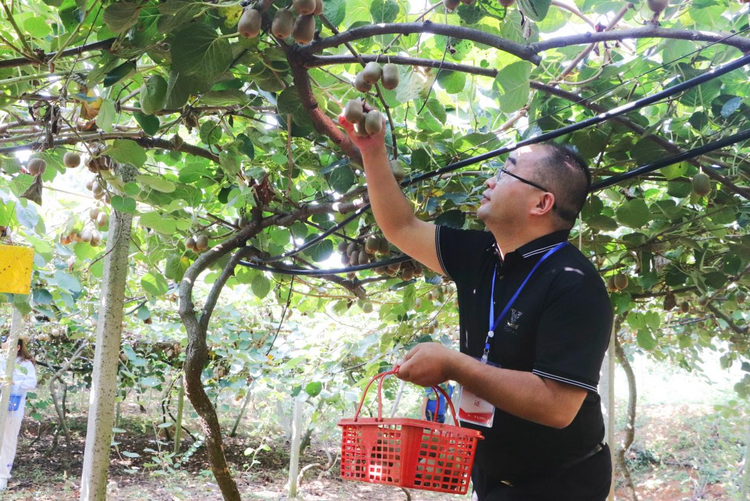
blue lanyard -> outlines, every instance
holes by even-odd
[[[496,266],[493,272],[490,303],[489,324],[490,328],[487,334],[483,354],[481,360],[483,363],[487,363],[489,354],[491,339],[494,338],[495,331],[518,297],[529,280],[542,263],[553,254],[563,247],[569,244],[567,241],[559,244],[545,253],[539,261],[535,265],[509,301],[497,319],[494,318],[494,293],[497,268]]]

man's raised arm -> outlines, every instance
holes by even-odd
[[[438,259],[435,234],[437,226],[417,219],[408,201],[402,192],[392,172],[384,141],[385,124],[380,133],[367,136],[358,136],[354,130],[353,125],[340,115],[339,122],[354,143],[361,151],[366,176],[368,193],[376,221],[386,239],[406,254],[438,273],[444,274]]]

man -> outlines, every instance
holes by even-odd
[[[463,424],[480,430],[486,438],[479,442],[472,474],[475,500],[482,501],[517,500],[605,500],[611,483],[611,464],[608,446],[603,444],[604,428],[597,387],[602,360],[608,344],[613,316],[605,287],[594,266],[567,239],[590,186],[590,175],[584,161],[570,150],[555,145],[526,146],[511,153],[503,168],[488,180],[477,214],[489,231],[460,230],[434,225],[417,219],[392,174],[384,143],[385,126],[381,133],[359,138],[343,117],[338,120],[362,154],[370,200],[377,223],[390,243],[431,269],[454,280],[458,290],[460,325],[460,354],[437,343],[421,343],[408,353],[399,370],[399,378],[427,387],[454,379],[461,387],[460,408]]]

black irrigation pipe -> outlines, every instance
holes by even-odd
[[[590,192],[606,188],[624,181],[665,167],[673,164],[678,163],[739,142],[750,139],[750,128],[724,138],[684,152],[677,155],[658,160],[624,173],[616,175],[599,182],[595,183],[591,186]]]
[[[442,168],[410,178],[401,182],[403,188],[429,178],[437,176],[514,151],[521,147],[541,143],[601,123],[607,120],[639,109],[721,76],[736,69],[750,64],[750,53],[717,68],[658,92],[650,96],[645,97],[590,118],[528,139],[450,164]],[[305,250],[321,241],[353,220],[370,207],[368,202],[343,221],[297,248],[279,255],[263,259],[255,258],[256,262],[265,263],[276,262],[293,256]],[[276,270],[275,267],[265,271]],[[382,266],[378,262],[375,266]]]
[[[614,185],[626,180],[681,162],[736,143],[750,139],[750,128],[735,134],[688,151],[650,163],[627,172],[610,177],[591,186],[590,192],[603,189]],[[253,264],[243,261],[238,264],[263,271],[292,275],[303,275],[314,276],[338,274],[370,269],[398,262],[412,260],[407,255],[379,262],[339,269],[321,270],[281,269]]]

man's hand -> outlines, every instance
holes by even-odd
[[[385,152],[385,118],[383,118],[383,125],[379,133],[367,136],[359,136],[354,130],[354,125],[347,121],[343,115],[339,115],[339,123],[346,132],[354,144],[358,147],[364,158],[371,157],[377,154]],[[365,112],[372,110],[373,108],[365,104],[364,109]]]
[[[414,383],[425,387],[436,386],[451,378],[453,362],[458,353],[436,342],[418,344],[408,353],[402,362],[396,375],[400,379]]]

